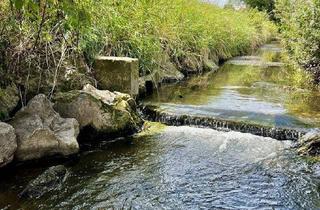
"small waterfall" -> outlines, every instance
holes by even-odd
[[[276,127],[266,126],[248,122],[235,121],[229,120],[219,119],[211,117],[197,116],[179,115],[162,111],[156,106],[150,105],[146,105],[141,108],[141,110],[146,119],[152,121],[160,122],[167,125],[176,126],[187,126],[185,125],[202,127],[211,128],[216,130],[227,131],[236,131],[244,133],[249,133],[260,136],[273,138],[279,140],[291,140],[295,141],[297,140],[309,131],[306,129],[300,129]]]

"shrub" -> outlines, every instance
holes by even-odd
[[[265,11],[272,12],[274,8],[275,1],[273,0],[244,0],[245,2],[245,3],[254,8],[256,8],[261,11]]]
[[[257,8],[260,11],[266,11],[269,15],[270,19],[277,21],[274,14],[275,4],[275,0],[244,0],[244,2],[248,5],[253,8]]]
[[[320,2],[317,0],[312,0],[308,1],[302,0],[278,0],[276,6],[277,12],[280,22],[280,27],[281,33],[284,39],[284,43],[289,54],[292,60],[309,71],[313,73],[316,84],[320,82],[320,11]]]

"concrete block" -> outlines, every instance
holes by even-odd
[[[99,56],[95,58],[94,68],[95,76],[96,80],[97,78],[99,88],[112,91],[116,91],[129,94],[133,97],[137,96],[139,92],[139,63],[138,59],[131,58],[125,57],[117,57]]]

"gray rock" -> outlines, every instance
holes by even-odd
[[[78,152],[79,148],[77,137],[79,133],[79,123],[74,119],[67,119],[61,118],[59,114],[55,112],[50,101],[46,97],[45,95],[40,94],[35,97],[29,102],[27,106],[20,110],[9,123],[16,129],[17,141],[18,147],[16,153],[16,158],[23,161],[26,160],[37,159],[42,157],[54,155],[58,154],[63,155],[70,155]]]
[[[128,94],[124,94],[117,92],[111,92],[107,90],[99,90],[90,85],[86,85],[80,92],[76,90],[64,93],[60,93],[56,96],[55,101],[54,109],[64,117],[73,118],[77,119],[80,125],[80,128],[84,128],[89,127],[94,129],[99,134],[121,134],[136,131],[140,128],[143,122],[137,113],[135,100],[131,98]]]
[[[60,189],[64,181],[67,179],[68,175],[68,170],[62,165],[57,165],[59,166],[55,166],[51,167],[44,172],[35,179],[28,183],[28,184],[24,190],[19,194],[19,197],[24,198],[39,198],[51,191],[54,190]]]
[[[6,165],[12,161],[14,156],[14,152],[16,151],[17,147],[16,137],[14,129],[11,125],[4,123],[0,122],[0,167],[2,167]]]
[[[320,156],[320,130],[316,129],[312,131],[311,131],[299,139],[299,147],[298,152],[302,155],[309,156],[313,156],[315,157]]]
[[[172,83],[180,81],[184,79],[184,75],[176,69],[175,70],[174,68],[169,71],[170,70],[164,70],[159,72],[159,83]]]
[[[146,82],[151,80],[155,85],[155,87],[162,83],[171,83],[179,81],[183,79],[184,79],[184,75],[180,72],[175,64],[171,62],[169,55],[167,53],[163,53],[158,59],[159,59],[159,67],[154,69],[152,73],[143,77]]]
[[[185,76],[175,68],[172,68],[174,67],[163,70],[156,71],[149,75],[145,76],[139,78],[139,94],[140,96],[144,96],[152,93],[154,89],[158,88],[158,86],[162,84],[179,82],[185,78]]]

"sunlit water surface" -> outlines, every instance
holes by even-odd
[[[151,209],[293,209],[320,209],[320,198],[319,194],[320,178],[319,169],[296,156],[290,142],[282,142],[267,138],[258,137],[253,135],[233,132],[225,133],[203,128],[181,127],[168,127],[159,134],[133,138],[127,143],[106,146],[102,145],[100,150],[83,153],[78,161],[69,165],[70,174],[63,186],[62,190],[53,191],[42,198],[37,200],[18,200],[16,194],[22,190],[22,186],[31,178],[23,175],[32,173],[37,169],[29,169],[19,170],[8,180],[0,182],[0,206],[8,204],[14,208],[21,207],[27,209]]]
[[[178,84],[168,85],[161,88],[147,99],[145,103],[149,103],[157,105],[165,111],[180,114],[203,116],[208,116],[231,120],[257,123],[267,125],[282,127],[294,127],[298,128],[315,127],[319,127],[320,123],[320,92],[304,89],[294,88],[292,78],[286,66],[279,66],[281,55],[281,48],[276,44],[269,44],[264,46],[253,56],[248,56],[238,57],[228,62],[224,65],[216,72],[208,73],[201,76],[197,76]]]

